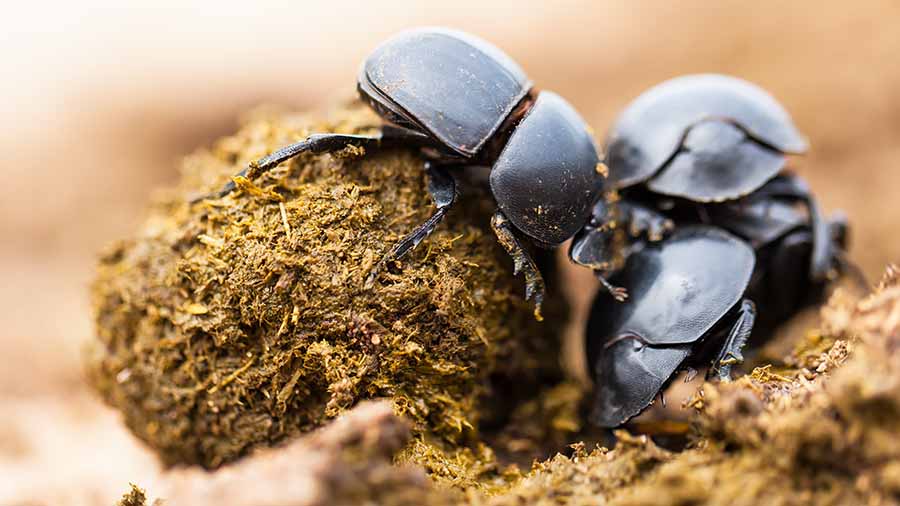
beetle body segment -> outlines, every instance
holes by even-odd
[[[717,335],[725,318],[736,311],[750,282],[755,263],[755,255],[750,245],[715,227],[692,226],[678,229],[666,240],[647,244],[628,258],[623,268],[610,281],[628,286],[631,295],[627,301],[617,304],[608,293],[601,291],[594,300],[587,329],[586,351],[590,368],[596,384],[593,421],[602,427],[615,427],[645,409],[682,364],[711,335]]]
[[[742,129],[751,140],[774,151],[784,153],[804,153],[808,144],[793,124],[789,115],[773,97],[757,86],[735,77],[711,74],[681,76],[662,83],[642,94],[629,105],[619,117],[607,140],[607,150],[611,172],[609,184],[615,188],[625,188],[648,180],[656,175],[679,151],[690,129],[701,122],[714,121],[730,123]]]
[[[680,150],[654,177],[647,181],[647,188],[656,193],[683,198],[696,202],[713,202],[737,199],[758,189],[782,170],[786,162],[782,153],[760,144],[749,137],[743,130],[731,123],[716,120],[700,122],[689,129]]]
[[[573,236],[591,216],[591,207],[602,191],[603,180],[597,169],[599,159],[594,142],[583,119],[567,102],[555,93],[544,91],[539,94],[532,108],[516,127],[492,169],[490,176],[491,189],[499,207],[518,229],[543,245],[556,246]]]
[[[609,343],[609,347],[600,354],[592,365],[595,370],[596,381],[593,407],[590,414],[591,421],[601,427],[608,428],[617,427],[638,414],[649,406],[686,359],[691,355],[692,347],[688,345],[665,347],[654,347],[645,345],[638,340],[626,338]]]
[[[378,46],[363,64],[359,82],[361,93],[373,96],[407,124],[416,126],[463,156],[470,157],[477,153],[531,89],[531,83],[518,65],[502,51],[482,39],[458,31],[439,28],[423,28],[402,32]]]
[[[738,202],[709,207],[708,216],[712,224],[722,227],[752,244],[757,254],[757,266],[747,294],[760,304],[759,327],[764,330],[763,335],[805,307],[823,301],[833,278],[831,274],[839,274],[849,267],[845,258],[848,244],[848,225],[845,216],[839,212],[826,219],[820,216],[821,224],[816,223],[816,206],[805,182],[793,175],[780,175],[756,192]],[[868,286],[864,280],[860,280],[862,286]],[[821,251],[817,256],[817,242]]]

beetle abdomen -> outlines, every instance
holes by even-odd
[[[499,207],[518,229],[540,243],[547,245],[557,245],[571,237],[587,222],[593,205],[603,188],[603,177],[597,170],[599,159],[594,142],[583,119],[564,99],[551,92],[542,92],[538,96],[533,107],[515,129],[493,167],[490,176],[491,188]]]

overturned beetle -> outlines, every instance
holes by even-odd
[[[365,59],[358,77],[358,90],[362,99],[387,122],[374,135],[317,134],[283,148],[251,164],[238,175],[252,178],[304,152],[326,153],[354,146],[368,150],[396,146],[410,146],[420,148],[429,180],[428,189],[437,209],[431,217],[392,247],[371,272],[366,283],[372,283],[381,267],[403,256],[429,235],[454,203],[458,194],[454,170],[466,166],[491,166],[490,186],[498,208],[490,223],[499,241],[514,260],[516,273],[525,273],[527,298],[534,297],[537,318],[545,291],[541,273],[519,239],[522,235],[539,247],[555,247],[574,235],[587,220],[592,206],[602,192],[604,171],[587,124],[562,97],[547,91],[537,92],[519,66],[503,52],[483,40],[461,32],[434,27],[403,32],[381,44]],[[221,197],[236,189],[233,180],[213,197]]]

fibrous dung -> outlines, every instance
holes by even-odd
[[[506,413],[516,398],[533,395],[529,390],[557,373],[557,324],[536,322],[510,263],[490,233],[489,220],[493,205],[488,189],[476,182],[464,186],[461,200],[429,239],[403,259],[386,267],[370,287],[365,281],[372,268],[389,247],[433,213],[420,156],[413,149],[365,153],[356,148],[323,155],[304,154],[253,181],[237,178],[238,190],[223,198],[190,204],[191,199],[217,189],[251,161],[313,132],[361,132],[379,120],[359,104],[331,112],[327,121],[306,116],[259,112],[238,133],[186,158],[180,184],[156,197],[138,234],[105,250],[92,288],[98,341],[89,354],[88,376],[106,401],[123,412],[127,425],[170,464],[195,463],[212,469],[259,446],[269,446],[323,424],[364,398],[389,398],[398,413],[410,418],[420,441],[462,444],[473,439],[480,421]]]

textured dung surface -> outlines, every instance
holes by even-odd
[[[138,234],[110,246],[101,258],[93,288],[97,340],[87,365],[91,382],[107,402],[123,412],[128,426],[169,464],[192,463],[212,468],[233,460],[256,447],[271,445],[323,424],[363,398],[391,398],[398,414],[409,416],[416,434],[444,444],[465,442],[501,402],[479,402],[494,393],[489,378],[513,377],[522,385],[533,384],[555,365],[556,345],[546,326],[534,322],[522,286],[487,228],[492,203],[485,192],[469,188],[462,202],[415,252],[382,273],[372,288],[363,287],[368,271],[392,243],[432,213],[420,160],[413,152],[395,151],[360,157],[358,152],[297,158],[224,199],[188,206],[186,200],[219,186],[250,160],[316,130],[350,132],[376,120],[366,109],[337,110],[329,121],[286,115],[259,115],[235,134],[186,159],[182,182],[156,200]],[[516,397],[506,391],[504,401]]]
[[[381,474],[361,473],[358,485],[368,491],[362,497],[404,499],[390,504],[503,506],[530,505],[565,506],[600,505],[633,506],[800,504],[842,505],[847,504],[895,505],[900,488],[900,431],[895,420],[900,412],[900,271],[891,269],[873,295],[860,299],[840,291],[822,311],[823,327],[819,333],[810,333],[779,369],[767,365],[729,384],[706,384],[687,406],[693,411],[692,444],[680,453],[659,448],[647,436],[633,436],[620,430],[615,450],[575,444],[570,456],[559,455],[539,463],[513,483],[488,495],[473,493],[462,495],[456,491],[415,482],[406,468],[388,468]],[[281,487],[282,469],[256,474],[256,478]],[[376,454],[368,466],[357,465],[361,471],[378,465],[383,456]],[[347,490],[333,489],[331,499],[340,502]],[[403,483],[405,494],[398,496],[396,483]],[[385,418],[380,425],[389,427],[396,422]]]

